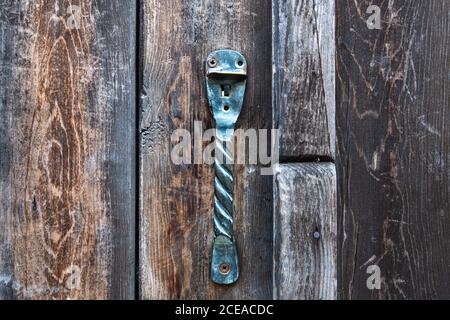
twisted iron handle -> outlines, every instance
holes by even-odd
[[[242,108],[246,84],[247,68],[246,60],[241,53],[231,50],[218,50],[211,53],[207,59],[206,68],[207,79],[206,84],[209,104],[216,123],[215,173],[214,212],[213,218],[214,226],[214,240],[211,264],[211,273],[212,281],[219,284],[231,284],[237,281],[239,274],[238,258],[236,246],[233,236],[233,146],[233,130]]]
[[[214,184],[215,188],[214,199],[214,225],[215,237],[220,236],[224,236],[232,240],[233,238],[233,183],[233,169],[232,160],[231,143],[216,137],[215,160],[215,179]]]
[[[239,270],[236,245],[233,236],[233,183],[234,179],[233,174],[232,140],[227,141],[216,136],[215,177],[214,184],[215,188],[214,195],[214,214],[213,218],[214,226],[214,239],[211,270],[213,281],[220,284],[231,284],[238,280]]]

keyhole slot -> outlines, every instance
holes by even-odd
[[[222,84],[221,87],[221,93],[222,97],[228,97],[230,96],[231,86],[232,85],[226,84]]]

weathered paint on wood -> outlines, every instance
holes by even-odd
[[[299,163],[297,164],[281,164],[277,173],[275,186],[274,241],[274,299],[302,300],[319,299],[333,300],[337,298],[337,227],[336,204],[336,173],[334,163]]]
[[[134,298],[134,254],[135,120],[134,73],[135,43],[134,39],[135,19],[135,2],[74,0],[6,1],[1,1],[0,14],[0,287],[0,299],[83,299]],[[71,5],[81,8],[79,24],[68,10]]]
[[[335,149],[335,19],[334,0],[319,0],[289,1],[274,0],[273,5],[273,84],[274,126],[280,129],[280,153],[281,159],[291,160],[308,159],[318,156],[333,158]]]
[[[338,38],[337,83],[338,171],[340,238],[340,256],[339,277],[342,299],[450,299],[450,189],[450,133],[449,78],[450,62],[448,40],[450,2],[445,0],[358,1],[337,1],[337,34]],[[367,290],[367,266],[378,265],[381,271],[381,290]],[[365,14],[371,4],[381,7],[381,30],[369,30],[365,23],[371,14]]]
[[[257,166],[235,165],[235,233],[240,261],[241,276],[236,285],[222,286],[213,284],[210,279],[210,259],[213,236],[212,220],[214,167],[207,165],[174,165],[170,159],[171,148],[175,145],[169,140],[174,129],[184,128],[193,134],[195,121],[201,121],[204,129],[213,127],[212,117],[207,104],[205,88],[204,63],[208,53],[216,49],[226,48],[241,51],[246,58],[249,65],[246,96],[243,109],[237,124],[237,128],[271,128],[271,7],[269,1],[258,1],[198,0],[192,1],[172,0],[163,2],[142,0],[142,79],[140,97],[140,238],[140,297],[144,299],[178,299],[223,298],[259,299],[272,298],[272,176],[261,176]]]

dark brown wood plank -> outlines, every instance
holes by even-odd
[[[309,159],[315,156],[334,157],[335,143],[335,34],[334,22],[335,18],[334,1],[326,0],[285,1],[277,0],[273,2],[273,71],[274,126],[280,129],[280,153],[281,159]]]
[[[196,0],[192,1],[170,0],[163,3],[152,1],[142,1],[142,66],[143,74],[140,97],[141,108],[140,135],[140,281],[140,297],[146,299],[254,298],[272,298],[272,177],[260,175],[258,167],[239,165],[235,167],[235,233],[240,259],[241,276],[237,284],[230,286],[221,286],[213,284],[210,279],[210,259],[213,236],[212,220],[214,171],[211,165],[174,165],[170,159],[171,144],[170,137],[174,129],[183,128],[193,133],[194,120],[201,121],[204,129],[213,127],[212,117],[206,101],[204,67],[206,57],[212,50],[226,48],[242,51],[247,59],[249,67],[246,98],[237,128],[271,128],[271,7],[269,1],[258,1]]]
[[[275,193],[274,234],[274,298],[286,300],[309,300],[313,299],[332,300],[337,299],[337,226],[336,203],[336,172],[334,163],[300,163],[298,164],[281,164],[276,176]]]
[[[337,83],[338,173],[340,237],[340,253],[339,280],[342,288],[341,297],[347,299],[450,299],[450,236],[450,195],[449,190],[450,174],[450,129],[449,82],[448,73],[450,65],[448,40],[450,2],[445,0],[369,1],[337,1],[337,34],[338,38]],[[367,269],[371,265],[378,265],[381,272],[381,290],[369,290],[366,285]],[[367,28],[366,22],[370,15],[365,12],[371,4],[381,7],[381,30]]]
[[[135,48],[135,2],[109,1],[46,0],[26,2],[7,0],[0,4],[0,167],[0,299],[97,299],[134,297],[134,255],[135,120],[134,70]],[[73,24],[68,9],[71,5],[80,7],[80,22]]]

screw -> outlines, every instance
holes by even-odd
[[[217,66],[217,60],[215,58],[211,58],[208,62],[208,64],[210,67],[214,67]]]
[[[320,239],[321,236],[319,231],[315,231],[313,234],[313,238],[317,240]]]
[[[219,266],[219,271],[221,274],[226,275],[230,272],[230,268],[231,269],[229,264],[223,263]]]

